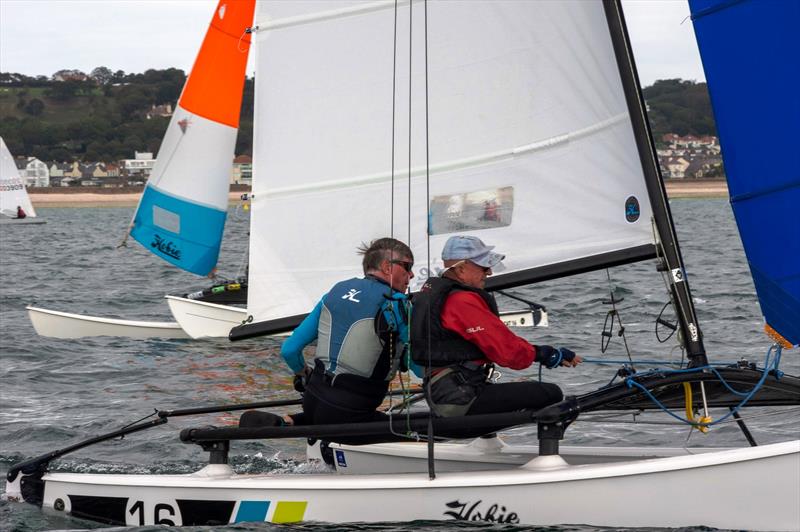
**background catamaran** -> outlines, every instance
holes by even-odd
[[[558,449],[569,425],[589,412],[676,409],[689,402],[690,425],[700,427],[691,403],[738,412],[742,406],[798,405],[800,379],[779,372],[780,349],[800,343],[794,318],[787,324],[765,312],[767,322],[781,337],[763,366],[709,367],[652,145],[619,2],[538,2],[324,3],[322,12],[295,3],[265,3],[257,21],[258,71],[255,176],[250,248],[251,291],[260,290],[248,307],[255,321],[231,333],[237,338],[289,329],[308,311],[332,280],[354,275],[352,243],[394,231],[412,245],[426,275],[437,266],[434,254],[426,265],[429,232],[431,254],[452,231],[481,235],[508,254],[507,270],[494,277],[494,289],[657,257],[678,317],[679,342],[689,358],[687,367],[621,375],[621,381],[539,411],[428,420],[427,414],[398,414],[391,423],[255,428],[189,428],[180,437],[210,452],[211,464],[193,475],[112,475],[47,473],[47,462],[86,445],[164,423],[169,417],[276,404],[246,405],[159,412],[154,419],[16,465],[8,471],[7,495],[104,523],[197,525],[243,521],[401,521],[421,519],[461,519],[542,525],[578,523],[602,526],[707,526],[764,530],[800,529],[800,441],[694,454],[656,447],[601,453],[588,449]],[[395,440],[483,434],[518,424],[538,424],[538,456],[518,467],[503,465],[479,471],[441,472],[435,444],[427,446],[426,473],[384,474],[385,462],[378,457],[370,474],[236,475],[227,464],[230,440],[308,436],[332,441],[372,434]],[[775,33],[774,24],[796,25],[798,8],[782,3],[720,1],[693,7],[699,24],[719,24],[726,30],[713,38],[748,40],[754,26]],[[492,196],[502,209],[495,220],[469,214]],[[780,56],[785,49],[755,38],[746,47],[763,47],[761,55]],[[676,496],[694,489],[703,502],[676,507]],[[793,311],[791,286],[775,299]],[[266,229],[278,221],[283,231],[266,239]],[[395,170],[395,143],[407,160]],[[477,452],[486,463],[491,447]],[[411,50],[411,60],[394,50]]]
[[[250,36],[246,31],[252,24],[255,0],[220,3],[215,13],[163,139],[153,171],[131,222],[130,235],[155,255],[182,269],[203,276],[210,274],[217,264],[228,207],[229,179],[239,122]],[[105,335],[112,336],[185,338],[196,337],[185,332],[177,322],[145,322],[89,316],[28,307],[29,316],[38,334],[51,337],[70,338]],[[246,302],[246,279],[215,284],[208,293],[195,296],[200,300],[219,300],[219,293],[229,292],[227,301],[240,304]],[[193,299],[183,298],[190,304]]]
[[[0,225],[26,225],[47,223],[44,219],[38,217],[28,196],[25,184],[20,176],[12,156],[4,140],[0,136]],[[21,207],[27,216],[23,218],[17,218],[17,207]]]

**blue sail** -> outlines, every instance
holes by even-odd
[[[795,347],[800,343],[800,191],[800,161],[796,155],[800,130],[800,3],[796,0],[690,0],[693,21],[717,125],[732,205],[763,313],[768,326]]]
[[[212,207],[201,205],[167,194],[148,184],[140,201],[130,234],[146,248],[167,261],[187,271],[201,275],[206,275],[216,266],[227,212]]]

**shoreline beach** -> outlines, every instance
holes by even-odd
[[[58,192],[38,193],[33,190],[29,189],[29,195],[32,202],[35,207],[130,207],[136,206],[142,193],[115,193],[104,191],[104,193],[92,192],[76,192],[64,193]],[[692,198],[724,198],[729,197],[726,180],[670,180],[665,182],[669,199]],[[242,191],[229,193],[229,203],[234,204],[241,201]]]
[[[29,190],[29,196],[35,208],[60,207],[135,207],[139,201],[142,193],[98,193],[94,192],[62,193],[55,192],[41,193],[36,193]],[[229,197],[229,204],[235,204],[241,201],[242,192],[230,192]]]

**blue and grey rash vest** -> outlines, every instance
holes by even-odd
[[[316,358],[323,363],[327,372],[334,375],[349,374],[375,380],[391,380],[400,364],[403,346],[407,339],[407,315],[405,294],[391,292],[387,284],[373,277],[355,278],[340,282],[333,286],[311,313],[282,346],[281,354],[296,373],[303,368],[302,348],[316,338],[317,342]],[[387,342],[389,330],[395,331],[392,337],[398,339],[393,346]]]

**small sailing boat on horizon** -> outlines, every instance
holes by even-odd
[[[28,225],[43,224],[47,221],[38,217],[28,195],[26,186],[20,175],[13,158],[3,138],[0,136],[0,225]]]

